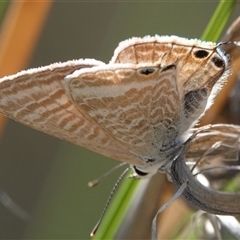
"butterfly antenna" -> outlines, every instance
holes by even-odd
[[[93,237],[96,233],[99,227],[106,212],[108,208],[113,196],[116,191],[118,186],[119,186],[119,184],[122,180],[129,170],[131,168],[127,168],[127,170],[126,168],[122,174],[121,174],[116,183],[115,183],[113,188],[108,198],[104,208],[100,217],[98,221],[97,222],[97,223],[90,234],[91,237]]]
[[[225,42],[219,42],[216,46],[216,47],[220,47],[222,45],[233,44],[237,46],[240,46],[240,41],[229,41]]]
[[[90,187],[94,187],[96,186],[105,178],[116,170],[123,166],[127,164],[128,163],[122,163],[114,167],[107,172],[103,174],[103,175],[98,178],[93,180],[93,181],[88,182],[88,186]]]

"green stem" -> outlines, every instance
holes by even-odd
[[[232,12],[236,4],[236,0],[231,0],[225,1],[227,0],[221,0],[211,19],[202,35],[201,39],[203,40],[207,40],[211,41],[216,42],[220,36]]]
[[[2,21],[6,11],[8,5],[10,1],[0,1],[0,26],[2,22]]]
[[[124,179],[124,183],[119,186],[119,190],[117,191],[116,195],[111,203],[107,212],[94,239],[114,239],[114,237],[122,222],[127,212],[129,203],[130,203],[139,183],[139,181],[135,179],[131,178]]]

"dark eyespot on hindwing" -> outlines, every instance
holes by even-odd
[[[216,67],[220,68],[224,67],[224,62],[221,58],[214,56],[212,59],[212,61]]]
[[[209,54],[209,52],[205,50],[198,50],[194,52],[194,56],[197,58],[201,59],[206,58]]]

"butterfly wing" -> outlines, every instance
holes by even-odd
[[[226,71],[227,63],[226,57],[215,49],[215,44],[202,42],[195,40],[188,40],[176,37],[156,37],[136,38],[124,41],[116,50],[112,59],[108,65],[95,60],[85,60],[71,61],[61,64],[54,64],[47,67],[24,71],[12,76],[0,79],[0,112],[13,119],[33,128],[92,150],[107,156],[139,166],[144,165],[144,162],[166,161],[164,150],[169,149],[178,143],[184,132],[189,129],[204,111],[208,102],[209,95],[213,86]],[[189,70],[189,61],[192,65]]]
[[[154,37],[135,38],[122,42],[116,50],[112,59],[109,64],[81,70],[75,72],[64,79],[63,84],[67,94],[72,100],[78,110],[82,112],[86,118],[92,119],[114,138],[116,142],[120,142],[128,151],[147,162],[159,162],[166,161],[164,150],[169,149],[184,140],[183,136],[203,113],[210,104],[208,100],[214,85],[221,77],[226,70],[228,62],[224,54],[216,50],[216,45],[210,42],[206,43],[195,40],[188,40],[174,36],[168,37]]]
[[[68,141],[72,143],[86,148],[112,158],[128,162],[133,164],[140,165],[136,157],[129,153],[119,144],[114,141],[111,136],[107,133],[92,119],[86,119],[84,115],[74,106],[71,100],[65,93],[61,83],[61,81],[64,77],[78,69],[85,68],[90,68],[97,65],[105,65],[102,62],[94,60],[76,60],[63,63],[57,63],[44,67],[23,71],[17,74],[0,79],[0,112],[6,116],[23,124],[45,133]]]
[[[158,158],[159,154],[159,149],[163,147],[165,141],[168,142],[176,138],[177,131],[166,132],[166,130],[180,111],[180,103],[178,96],[175,78],[176,70],[170,69],[161,73],[160,66],[142,67],[137,66],[134,64],[109,64],[107,65],[94,67],[90,69],[83,69],[75,72],[64,79],[63,85],[68,95],[72,100],[77,108],[88,118],[95,120],[100,126],[114,138],[116,142],[121,142],[127,150],[145,160]],[[174,104],[169,101],[169,97],[176,102]]]

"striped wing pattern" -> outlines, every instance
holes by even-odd
[[[127,162],[129,161],[134,162],[134,156],[124,150],[121,145],[115,142],[109,134],[102,130],[95,122],[85,118],[83,114],[74,106],[71,100],[65,93],[61,83],[64,77],[78,69],[85,68],[89,68],[98,65],[103,65],[104,63],[93,60],[78,60],[62,63],[58,63],[45,67],[27,70],[11,76],[0,79],[0,111],[6,116],[23,124],[45,133],[68,141],[75,144],[107,156]]]
[[[120,43],[108,65],[92,59],[70,61],[63,63],[56,63],[45,67],[27,70],[11,76],[0,79],[0,111],[6,116],[33,128],[46,133],[84,147],[101,154],[145,168],[148,172],[153,165],[156,172],[164,164],[171,161],[172,157],[169,151],[184,140],[184,135],[211,104],[208,97],[217,93],[214,89],[214,85],[223,82],[227,75],[227,70],[228,61],[224,54],[219,51],[214,43],[197,40],[189,40],[175,36],[167,37],[156,37],[133,38]]]
[[[63,82],[66,94],[71,98],[78,110],[84,112],[86,117],[98,123],[101,128],[114,137],[116,142],[121,142],[127,151],[138,157],[143,163],[153,162],[156,170],[167,162],[171,163],[172,155],[168,152],[175,146],[185,140],[185,132],[188,131],[210,105],[209,96],[216,92],[213,88],[216,82],[222,82],[221,76],[226,72],[228,62],[224,54],[218,52],[215,44],[202,42],[198,40],[188,40],[177,37],[156,37],[135,38],[122,42],[116,50],[112,59],[108,65],[78,70],[66,77]]]

